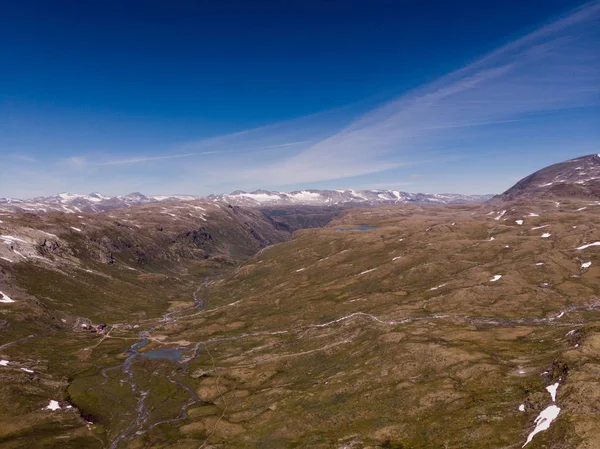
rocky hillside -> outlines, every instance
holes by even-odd
[[[20,335],[32,330],[29,325],[24,328],[12,320],[12,311],[21,310],[17,316],[19,322],[26,321],[28,314],[50,313],[55,323],[60,318],[69,322],[77,316],[109,319],[134,311],[147,313],[146,306],[154,310],[168,307],[168,302],[159,299],[150,301],[146,287],[152,287],[152,282],[143,283],[143,279],[174,280],[182,277],[193,278],[203,273],[222,269],[251,256],[266,246],[289,239],[291,234],[285,226],[275,222],[258,211],[239,207],[193,202],[180,202],[141,206],[94,214],[47,213],[43,214],[5,213],[0,215],[0,291],[6,292],[11,298],[30,297],[32,301],[20,301],[16,306],[2,309],[9,331],[4,337]],[[33,321],[32,325],[39,328],[41,323]]]
[[[51,261],[53,257],[83,257],[99,263],[115,263],[132,268],[141,266],[180,262],[184,260],[217,260],[232,262],[252,255],[265,246],[288,239],[290,234],[286,227],[273,221],[257,210],[225,205],[194,202],[180,202],[157,205],[153,204],[95,214],[79,214],[53,213],[43,214],[1,213],[0,238],[5,244],[0,247],[0,255],[6,261],[13,262],[36,259],[43,263]]]
[[[494,200],[508,200],[542,198],[565,198],[569,197],[600,200],[600,154],[592,154],[552,165],[544,168],[524,178],[502,194],[494,198]]]

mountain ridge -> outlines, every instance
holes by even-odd
[[[237,190],[229,194],[212,194],[207,196],[185,195],[159,195],[147,196],[136,191],[123,196],[106,196],[96,192],[85,195],[66,192],[44,197],[44,196],[27,199],[7,198],[0,198],[0,211],[11,212],[15,211],[41,213],[45,212],[94,213],[140,205],[154,203],[183,201],[224,202],[232,205],[250,207],[262,207],[292,205],[297,206],[366,206],[413,203],[418,204],[460,204],[474,202],[482,202],[490,199],[492,195],[433,194],[404,192],[397,190],[365,190],[349,189],[327,190],[308,189],[288,192],[268,191],[259,189],[251,192]]]
[[[600,198],[600,154],[590,154],[547,166],[525,177],[503,193],[494,197],[493,200],[499,200],[503,201],[528,198],[574,197],[579,198]]]

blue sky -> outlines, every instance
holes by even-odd
[[[303,188],[391,188],[417,192],[497,193],[531,172],[551,163],[600,151],[600,1],[530,0],[495,2],[471,1],[365,0],[220,2],[108,1],[7,1],[0,4],[0,165],[0,197],[30,197],[64,191],[120,194],[138,190],[147,194],[183,193],[202,194],[255,189],[291,190]]]

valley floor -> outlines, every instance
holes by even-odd
[[[222,274],[200,270],[161,279],[156,272],[130,280],[139,290],[130,294],[165,298],[144,311],[137,300],[132,310],[115,311],[104,335],[80,331],[82,320],[48,326],[23,324],[0,342],[1,397],[0,442],[1,447],[194,448],[521,448],[600,448],[600,260],[600,203],[583,202],[509,203],[500,209],[479,205],[439,207],[401,206],[344,212],[326,228],[297,231],[292,240],[267,247],[251,259]],[[124,286],[110,281],[105,294],[125,294]],[[49,289],[39,302],[56,300]],[[20,300],[0,307],[25,307]],[[7,322],[18,320],[6,312]]]

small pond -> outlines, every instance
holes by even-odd
[[[148,352],[142,353],[140,355],[147,358],[156,359],[166,359],[175,361],[181,359],[182,355],[177,348],[162,348],[157,350]]]
[[[356,226],[340,228],[335,228],[336,231],[353,231],[351,230],[365,231],[377,229],[377,227],[375,226],[362,225],[358,225]]]

